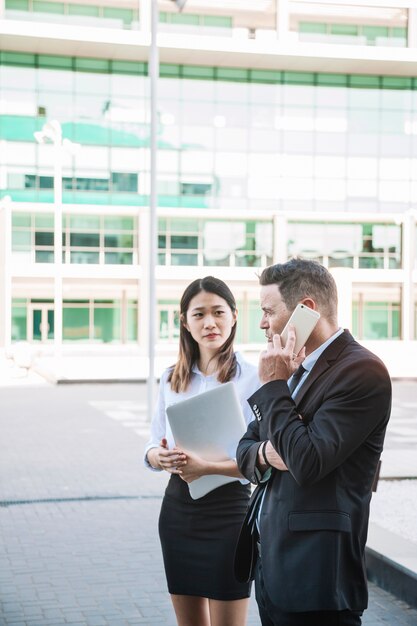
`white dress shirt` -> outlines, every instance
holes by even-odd
[[[166,407],[214,388],[222,384],[217,379],[215,374],[206,376],[194,365],[191,379],[188,389],[184,392],[178,393],[172,390],[170,383],[167,379],[171,368],[166,370],[161,377],[157,404],[151,425],[151,436],[145,447],[144,458],[145,466],[154,471],[162,471],[151,466],[148,461],[147,454],[149,450],[159,446],[162,438],[166,438],[170,449],[176,445],[166,415]],[[237,364],[236,374],[231,381],[235,386],[241,405],[246,424],[253,420],[254,416],[247,400],[260,386],[257,367],[249,363],[237,352],[236,354]],[[237,450],[229,450],[230,458],[235,458]]]

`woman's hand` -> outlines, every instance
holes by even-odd
[[[187,450],[183,450],[186,460],[184,464],[181,468],[180,476],[185,482],[189,483],[211,472],[209,471],[212,464],[200,457],[196,454]]]
[[[158,448],[152,448],[148,453],[148,460],[152,467],[164,470],[172,474],[177,474],[181,475],[182,469],[187,462],[185,453],[177,448],[170,450],[168,447],[167,440],[163,437]]]

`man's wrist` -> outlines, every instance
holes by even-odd
[[[272,467],[266,455],[266,446],[268,442],[267,440],[262,444],[261,449],[261,453],[265,464],[267,468],[268,468]]]
[[[267,443],[267,440],[262,442],[258,448],[257,461],[257,465],[260,471],[263,473],[269,468],[271,467],[271,466],[266,456],[265,449],[264,449]]]

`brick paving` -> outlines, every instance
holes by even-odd
[[[142,450],[145,439],[144,417],[135,410],[146,401],[145,385],[120,385],[81,385],[1,388],[0,397],[0,626],[7,626],[128,626],[137,624],[171,626],[176,625],[166,588],[157,532],[157,519],[166,477],[146,471],[142,465]],[[370,609],[365,613],[363,624],[367,626],[388,626],[417,625],[417,612],[380,588],[370,585]],[[248,626],[259,626],[255,601],[252,597]],[[128,406],[136,412],[135,419],[129,418]]]

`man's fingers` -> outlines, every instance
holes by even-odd
[[[272,338],[273,346],[274,349],[278,349],[282,348],[281,343],[281,339],[279,334],[274,334]]]

